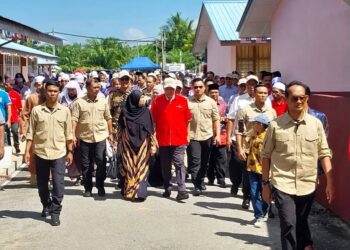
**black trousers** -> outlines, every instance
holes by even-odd
[[[309,227],[308,222],[308,218],[309,214],[315,194],[314,192],[308,195],[302,196],[291,195],[283,192],[273,187],[273,194],[279,213],[281,233],[281,241],[283,250],[303,250],[305,246],[311,245],[313,244]]]
[[[237,155],[237,145],[235,141],[232,141],[231,152],[231,156],[229,164],[229,167],[230,179],[232,183],[232,188],[236,193],[237,191],[242,182],[242,185],[243,199],[249,199],[250,197],[250,191],[249,176],[246,170],[246,165],[247,167],[246,161],[241,161]]]
[[[92,176],[93,171],[94,173],[94,162],[97,166],[96,171],[96,188],[104,188],[104,182],[106,178],[106,141],[104,140],[100,142],[92,143],[88,143],[81,140],[80,139],[81,160],[82,168],[82,172],[84,184],[85,191],[91,192],[93,187]]]
[[[209,137],[209,139],[202,141],[190,140],[190,141],[187,152],[188,158],[188,173],[191,174],[192,181],[195,187],[200,189],[205,177],[209,163],[210,155],[213,143],[213,139]]]
[[[64,193],[64,176],[66,165],[66,156],[60,158],[55,160],[48,160],[38,157],[40,156],[35,155],[36,167],[37,183],[40,199],[43,206],[49,209],[50,213],[59,215],[62,209],[62,205],[61,204],[63,199]],[[53,184],[53,188],[51,198],[48,186],[50,172],[51,170]]]
[[[210,156],[209,165],[207,172],[207,176],[208,180],[214,182],[215,178],[216,177],[218,181],[225,181],[225,171],[227,164],[227,156],[226,145],[222,145],[224,146],[218,146],[220,147],[213,146],[212,149]]]
[[[5,128],[7,140],[8,145],[12,146],[11,137],[11,133],[12,133],[14,144],[15,149],[19,149],[19,127],[18,123],[11,123],[11,128],[10,128],[7,126],[5,126]]]

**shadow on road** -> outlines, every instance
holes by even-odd
[[[232,238],[241,240],[246,242],[246,244],[256,244],[268,247],[272,247],[271,244],[272,243],[269,237],[267,237],[256,235],[246,234],[242,234],[227,232],[217,232],[216,235],[226,237],[232,237]],[[278,249],[276,248],[271,248],[274,249]]]
[[[3,219],[9,218],[22,219],[27,219],[29,218],[35,220],[42,221],[46,221],[44,217],[43,219],[40,212],[26,211],[16,210],[18,211],[12,210],[14,211],[8,210],[4,210],[0,211],[0,218]]]
[[[243,210],[241,206],[241,205],[231,203],[215,202],[195,202],[194,205],[197,206],[207,209],[211,210],[228,209]]]
[[[249,221],[239,218],[230,217],[220,216],[212,214],[198,214],[194,213],[191,215],[196,215],[202,217],[215,219],[220,220],[234,222],[239,224],[243,226],[252,225],[253,225],[254,221],[254,220]]]

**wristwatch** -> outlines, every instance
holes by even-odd
[[[72,153],[73,155],[74,152],[75,151],[71,149],[67,149],[67,153]]]
[[[266,179],[262,179],[262,185],[266,185],[270,184],[270,180]]]

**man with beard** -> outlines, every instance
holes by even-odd
[[[29,120],[32,109],[36,106],[45,102],[45,95],[43,91],[43,87],[45,78],[42,76],[38,76],[34,78],[34,87],[36,88],[36,92],[28,96],[23,107],[22,113],[21,113],[20,117],[20,121],[19,132],[21,140],[24,141],[26,138],[27,124]],[[36,181],[35,160],[34,155],[31,151],[31,158],[29,162],[28,169],[31,175],[30,180],[31,185],[36,186]]]
[[[70,80],[65,86],[62,92],[62,98],[60,102],[62,105],[68,107],[72,112],[73,105],[76,100],[83,95],[80,86],[78,82],[74,80]],[[72,180],[75,179],[75,185],[80,185],[81,175],[81,165],[80,167],[81,161],[79,143],[77,143],[74,148],[73,157],[73,161],[72,165],[68,168],[68,175]]]

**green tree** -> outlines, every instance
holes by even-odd
[[[102,40],[98,40],[92,39],[93,40],[88,40],[85,46],[85,55],[87,59],[87,66],[97,67],[98,66],[102,68],[109,69],[114,69],[120,66],[125,63],[130,59],[129,52],[130,49],[118,41],[118,39],[110,37]]]

